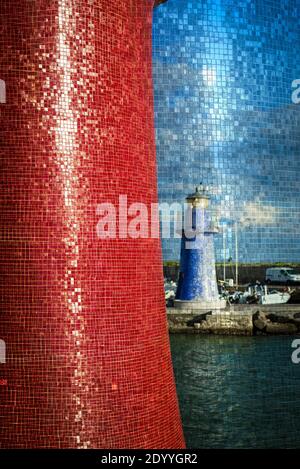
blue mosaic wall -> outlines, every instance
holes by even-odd
[[[180,202],[202,181],[211,188],[216,216],[227,225],[227,257],[235,258],[233,222],[237,220],[239,232],[239,258],[241,262],[283,262],[300,261],[300,192],[299,188],[300,162],[300,106],[292,103],[292,81],[300,78],[300,0],[170,0],[155,10],[154,17],[153,59],[155,90],[155,109],[160,202]],[[163,244],[164,259],[168,260],[179,259],[180,240],[164,239]],[[218,261],[222,259],[222,234],[216,237],[216,252]]]

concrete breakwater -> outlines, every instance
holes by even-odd
[[[225,335],[242,335],[246,336],[257,335],[266,335],[283,334],[300,335],[300,305],[235,305],[224,310],[216,311],[200,312],[189,310],[178,310],[174,308],[167,308],[167,314],[169,329],[170,333],[188,333],[195,334],[199,333]]]

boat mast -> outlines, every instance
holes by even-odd
[[[235,271],[236,283],[236,287],[238,287],[239,281],[239,271],[238,273],[239,266],[239,262],[238,255],[239,257],[238,240],[238,223],[236,219],[235,224],[235,254],[236,264],[235,268],[236,272]]]

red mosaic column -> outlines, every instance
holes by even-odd
[[[0,68],[1,90],[5,89],[7,99],[0,101],[1,209],[1,285],[0,338],[6,342],[6,364],[0,363],[0,443],[2,448],[178,448],[184,445],[172,370],[165,313],[160,243],[158,239],[99,239],[96,230],[98,220],[97,205],[102,202],[118,203],[120,193],[128,196],[128,202],[144,202],[148,206],[157,199],[151,64],[151,29],[153,0],[2,0],[0,20]]]

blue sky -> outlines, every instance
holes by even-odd
[[[249,0],[170,0],[155,10],[154,19],[153,56],[159,188],[161,200],[181,200],[201,178],[210,186],[215,210],[220,218],[238,219],[241,227],[241,256],[245,262],[282,261],[300,260],[300,231],[298,174],[300,169],[299,113],[300,107],[291,103],[291,82],[300,76],[300,67],[298,58],[300,22],[300,6],[296,2],[279,0],[266,2]],[[178,243],[163,241],[165,258],[178,257]],[[220,257],[220,240],[216,240],[217,251]]]

